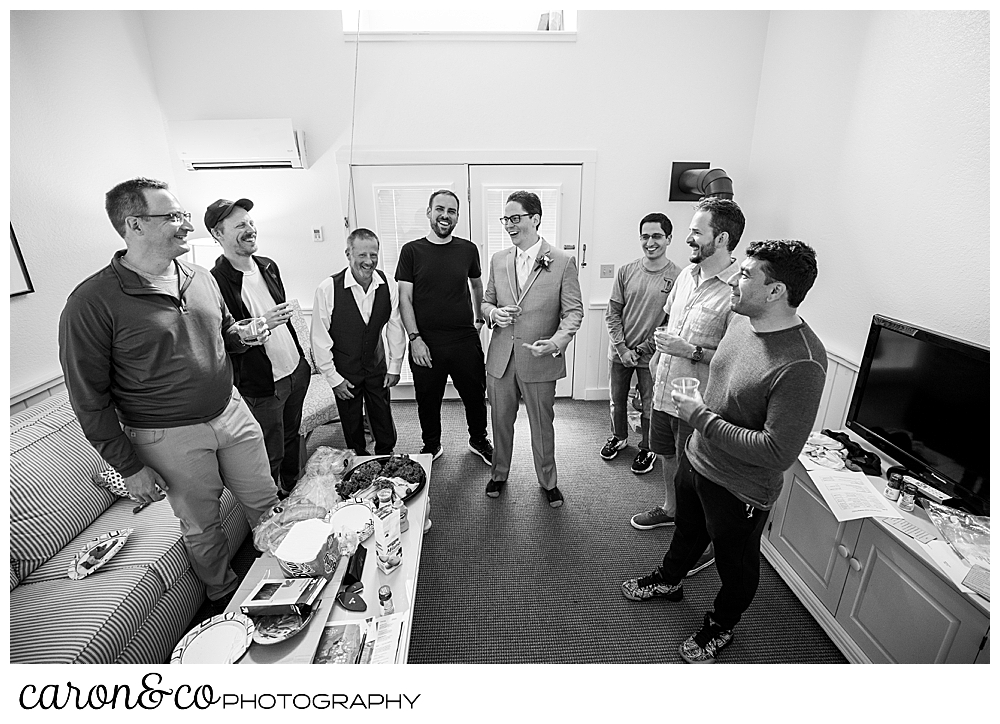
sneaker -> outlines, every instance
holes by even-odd
[[[664,597],[671,601],[680,601],[683,597],[683,589],[681,584],[671,585],[663,582],[659,567],[650,574],[644,577],[628,580],[622,583],[621,589],[623,594],[627,599],[635,601],[642,601],[657,597]]]
[[[601,450],[600,456],[606,460],[610,460],[615,458],[620,450],[627,446],[627,440],[620,440],[613,435],[607,439],[607,441]]]
[[[486,488],[486,496],[492,498],[498,498],[506,482],[507,481],[496,480],[490,479]]]
[[[558,487],[553,487],[555,488],[545,490],[549,506],[553,508],[557,508],[563,506],[564,499],[562,494]]]
[[[438,459],[443,453],[443,448],[440,444],[433,448],[427,445],[426,445],[421,449],[420,454],[432,454],[432,460]]]
[[[667,514],[662,507],[656,507],[646,512],[634,515],[631,519],[631,525],[638,530],[648,530],[660,527],[674,525],[674,517]]]
[[[686,577],[691,577],[713,564],[715,560],[714,552],[714,548],[711,544],[701,556],[693,567],[687,572]]]
[[[710,664],[715,662],[717,652],[730,643],[733,637],[733,630],[722,629],[712,618],[710,614],[706,612],[703,625],[700,631],[683,642],[679,648],[680,655],[687,663],[698,664]]]
[[[654,467],[656,459],[656,454],[648,450],[640,450],[635,457],[630,470],[635,474],[640,475],[650,472]]]
[[[488,465],[492,465],[493,447],[491,441],[487,438],[483,438],[483,440],[479,442],[469,442],[469,448],[472,452],[480,457]]]

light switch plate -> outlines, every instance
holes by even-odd
[[[614,265],[610,264],[602,264],[600,267],[600,278],[612,278],[614,275]]]
[[[323,231],[321,226],[317,226],[312,228],[312,236],[314,242],[323,242]]]

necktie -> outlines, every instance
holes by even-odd
[[[527,252],[519,251],[518,256],[517,272],[519,293],[522,292],[527,282],[530,272],[529,268],[530,256]]]

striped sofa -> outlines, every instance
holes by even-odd
[[[85,438],[64,391],[10,418],[10,663],[117,663],[164,664],[204,599],[204,588],[189,566],[178,523],[165,499],[134,513],[135,502],[118,497],[91,482],[92,476],[108,467]],[[87,542],[110,530],[134,528],[124,547],[103,568],[80,580],[70,580],[67,572],[73,556]],[[223,497],[223,520],[232,556],[250,531],[244,513],[227,489]]]

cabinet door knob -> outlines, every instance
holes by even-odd
[[[850,567],[856,571],[861,571],[862,567],[861,562],[857,559],[852,557],[849,561]]]
[[[850,551],[847,547],[843,545],[839,545],[837,549],[839,554],[845,559],[850,557]]]

